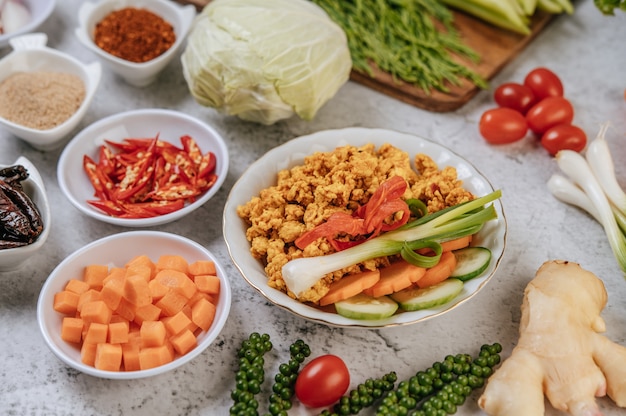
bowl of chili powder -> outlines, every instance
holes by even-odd
[[[107,68],[130,84],[139,87],[144,87],[155,81],[161,71],[172,61],[188,33],[196,13],[195,7],[190,5],[182,6],[168,0],[104,0],[96,3],[84,2],[80,7],[78,16],[79,26],[74,30],[80,42],[95,53]]]

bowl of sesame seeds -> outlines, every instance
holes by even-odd
[[[144,87],[155,81],[161,71],[172,61],[188,33],[196,14],[196,9],[193,5],[182,6],[169,0],[104,0],[96,2],[83,2],[79,10],[78,17],[79,24],[75,32],[80,42],[98,56],[107,68],[133,86]]]
[[[12,38],[9,43],[14,50],[0,61],[0,126],[39,150],[50,150],[60,147],[82,120],[91,102],[99,84],[101,76],[101,63],[84,64],[73,57],[60,51],[47,47],[47,36],[43,33],[34,33]]]

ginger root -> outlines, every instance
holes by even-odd
[[[554,408],[576,416],[602,416],[594,397],[601,397],[607,394],[619,407],[626,407],[626,348],[611,341],[600,333],[605,331],[605,323],[600,314],[607,302],[607,293],[603,283],[599,278],[576,263],[564,261],[548,261],[539,268],[535,276],[526,287],[522,304],[518,343],[510,355],[490,378],[477,404],[490,416],[540,416],[545,414],[544,394]]]

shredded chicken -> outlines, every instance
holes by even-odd
[[[455,167],[445,167],[441,171],[431,158],[424,154],[416,155],[414,161],[416,169],[412,168],[409,154],[389,144],[382,145],[378,150],[372,143],[361,147],[343,146],[329,152],[318,152],[306,157],[303,164],[278,173],[277,184],[263,190],[244,205],[238,207],[238,215],[248,223],[247,238],[251,243],[251,254],[264,263],[269,286],[284,292],[295,298],[294,294],[289,292],[283,280],[281,270],[284,264],[293,258],[325,255],[334,251],[330,244],[323,238],[301,250],[294,245],[294,241],[305,232],[324,222],[334,212],[341,211],[351,213],[360,206],[366,203],[382,182],[394,176],[402,176],[408,184],[404,199],[415,198],[422,200],[431,212],[474,199],[473,195],[462,187],[462,181],[458,179]],[[328,275],[297,299],[315,303],[327,293],[330,283],[345,275],[389,265],[389,258],[377,258]]]

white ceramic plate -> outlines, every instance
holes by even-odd
[[[73,205],[83,213],[101,221],[121,226],[134,227],[145,227],[159,225],[177,220],[203,205],[219,190],[228,173],[229,157],[227,146],[219,133],[209,125],[193,117],[177,111],[161,109],[139,109],[116,114],[100,120],[87,127],[71,140],[62,152],[57,167],[57,172],[60,188]],[[211,151],[216,155],[217,163],[215,172],[218,178],[215,184],[192,203],[177,211],[156,217],[139,219],[128,219],[109,216],[89,205],[86,201],[94,198],[94,190],[83,168],[83,155],[89,155],[93,160],[98,161],[98,150],[106,139],[116,142],[122,142],[125,138],[154,137],[158,134],[160,140],[167,141],[181,148],[180,136],[190,135],[196,142],[203,153]]]
[[[246,224],[236,213],[237,206],[245,204],[262,190],[275,184],[277,171],[301,164],[306,156],[318,151],[331,151],[337,147],[348,144],[358,146],[373,143],[378,147],[386,142],[408,152],[412,159],[416,153],[427,153],[440,167],[451,166],[456,168],[459,179],[463,180],[465,188],[478,196],[486,195],[494,190],[489,181],[470,163],[445,147],[425,139],[408,134],[382,129],[347,128],[319,132],[292,140],[270,151],[250,166],[232,188],[224,210],[223,233],[231,258],[247,282],[273,303],[299,316],[314,321],[340,327],[361,327],[374,328],[416,323],[442,314],[469,300],[491,279],[499,264],[505,249],[506,231],[506,221],[500,201],[494,203],[499,219],[487,223],[474,239],[472,244],[488,247],[492,252],[492,260],[487,270],[480,276],[466,282],[463,291],[456,299],[441,307],[419,311],[398,313],[389,318],[380,320],[356,320],[343,317],[337,314],[323,311],[292,299],[286,294],[267,286],[267,277],[261,262],[253,258],[249,251],[250,245],[245,236]]]
[[[213,343],[225,325],[231,307],[231,289],[226,273],[216,257],[208,250],[192,240],[173,234],[156,231],[130,231],[122,233],[114,234],[91,243],[71,254],[58,265],[54,269],[45,282],[40,292],[37,308],[37,316],[39,327],[45,341],[55,355],[67,365],[89,375],[111,379],[135,379],[153,376],[175,369],[195,358]],[[211,328],[198,336],[198,345],[185,355],[167,364],[146,370],[121,372],[104,371],[82,363],[79,349],[61,339],[60,331],[63,316],[53,310],[54,294],[63,289],[69,279],[81,275],[85,266],[91,264],[108,264],[121,267],[137,255],[146,255],[156,262],[160,255],[182,255],[190,263],[199,260],[211,260],[215,263],[217,274],[220,279],[220,293],[215,317]]]

